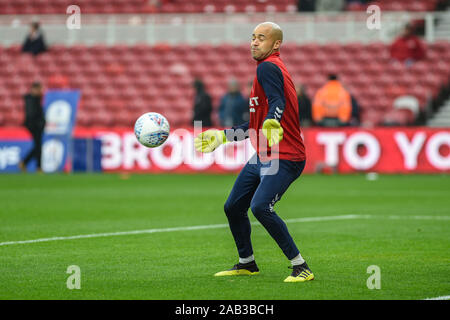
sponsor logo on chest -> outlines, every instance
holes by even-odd
[[[258,99],[260,97],[250,97],[249,100],[250,112],[254,112],[256,111],[255,108],[257,106],[259,106]]]

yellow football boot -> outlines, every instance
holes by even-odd
[[[285,279],[284,282],[303,282],[307,281],[314,280],[314,275],[306,263],[305,261],[303,264],[294,266],[292,267],[288,267],[293,269],[292,274]]]
[[[244,264],[239,263],[235,265],[231,269],[219,272],[213,275],[216,276],[236,276],[249,275],[247,276],[255,275],[259,274],[259,270],[254,260],[252,262]]]

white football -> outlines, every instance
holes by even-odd
[[[163,144],[167,139],[169,135],[170,127],[168,120],[165,117],[158,113],[153,112],[149,112],[142,115],[138,118],[135,124],[134,128],[134,132],[137,139],[144,146],[152,148],[157,147]]]

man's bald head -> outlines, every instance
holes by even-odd
[[[271,22],[262,22],[264,23],[260,23],[255,29],[259,27],[263,27],[271,29],[270,30],[270,34],[273,39],[283,41],[283,32],[281,28],[278,24]]]
[[[282,30],[279,25],[272,22],[263,22],[256,26],[253,32],[252,37],[251,47],[252,51],[252,55],[254,59],[259,61],[265,59],[273,53],[279,51],[283,38],[283,34]]]

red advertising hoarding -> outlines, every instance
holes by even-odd
[[[340,173],[365,172],[394,173],[448,173],[450,169],[450,128],[435,129],[423,127],[380,128],[367,129],[357,128],[307,128],[303,130],[307,156],[307,164],[305,172],[313,172],[319,167],[335,167]],[[172,130],[169,138],[163,146],[152,149],[140,145],[135,138],[133,131],[129,129],[116,129],[104,128],[83,129],[77,128],[75,132],[75,138],[89,137],[102,139],[102,171],[161,172],[238,172],[254,152],[249,142],[228,143],[210,154],[202,154],[194,151],[193,145],[194,133],[193,128],[180,128]],[[2,128],[0,132],[0,140],[20,140],[29,139],[26,131],[19,129],[10,129]],[[0,163],[2,156],[2,150],[0,150]]]

